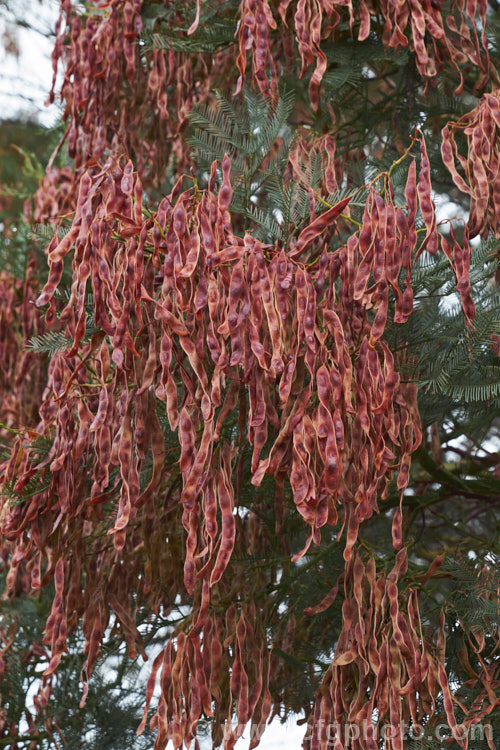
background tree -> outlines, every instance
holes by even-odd
[[[101,2],[89,6],[62,1],[53,57],[54,71],[62,66],[63,129],[32,199],[24,203],[25,222],[52,228],[45,252],[26,228],[4,242],[2,329],[3,548],[6,602],[2,632],[4,665],[22,648],[45,666],[38,683],[39,716],[4,711],[4,736],[20,731],[42,747],[85,731],[65,726],[57,690],[71,654],[81,652],[82,706],[92,699],[91,673],[112,644],[126,644],[130,661],[146,656],[148,643],[163,641],[146,685],[143,731],[151,710],[155,748],[188,744],[209,724],[213,744],[231,747],[251,721],[253,748],[269,718],[300,712],[307,723],[307,747],[348,746],[347,728],[360,730],[353,747],[411,748],[403,728],[422,728],[435,746],[435,728],[447,724],[452,746],[493,747],[498,725],[498,424],[500,315],[495,280],[500,208],[498,18],[485,3],[338,3],[327,0],[209,2]],[[43,637],[25,633],[24,619],[10,614],[25,597],[43,613],[43,601],[51,600]],[[436,195],[454,201],[436,215]],[[14,694],[4,669],[2,696]],[[14,266],[21,255],[27,261],[16,277]],[[487,722],[492,733],[472,734]]]

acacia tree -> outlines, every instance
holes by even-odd
[[[493,748],[499,701],[497,527],[500,484],[497,448],[500,320],[495,275],[500,225],[500,82],[495,67],[497,18],[485,2],[282,0],[164,0],[109,0],[89,6],[62,0],[53,55],[54,89],[59,71],[64,131],[24,212],[27,225],[50,227],[47,248],[24,230],[7,239],[1,298],[3,485],[1,528],[6,600],[51,601],[43,637],[35,634],[24,662],[44,664],[31,709],[1,714],[3,736],[14,748],[19,734],[36,748],[66,737],[54,698],[71,654],[82,647],[81,708],[91,699],[93,670],[110,642],[127,644],[129,659],[147,658],[148,642],[160,643],[146,687],[140,733],[151,729],[155,749],[198,742],[199,724],[210,725],[213,745],[232,748],[250,721],[254,748],[268,719],[299,712],[307,724],[306,747],[402,750],[424,729],[430,745],[440,744],[445,724],[450,747]],[[20,620],[3,613],[1,691],[8,706],[9,666],[19,644]],[[456,202],[446,217],[436,216],[436,194]]]

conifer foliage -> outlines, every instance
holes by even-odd
[[[53,53],[53,98],[62,100],[64,131],[38,187],[24,207],[25,221],[53,228],[43,253],[35,239],[23,246],[28,261],[20,278],[7,268],[0,273],[1,433],[6,449],[0,465],[2,554],[6,597],[52,595],[39,655],[45,666],[24,732],[42,747],[64,729],[43,715],[76,632],[83,633],[82,707],[92,691],[92,673],[110,637],[126,643],[130,659],[146,659],[145,621],[163,638],[145,689],[142,731],[151,731],[155,750],[198,743],[199,725],[211,727],[213,746],[233,747],[250,721],[254,748],[269,718],[302,711],[308,726],[306,747],[403,750],[407,727],[447,725],[454,747],[479,747],[468,740],[469,730],[494,715],[500,701],[497,589],[470,585],[469,595],[486,604],[471,626],[460,607],[461,566],[449,562],[471,550],[481,579],[491,580],[497,542],[488,536],[485,508],[494,516],[500,481],[496,454],[482,447],[477,456],[482,468],[446,464],[451,422],[463,421],[462,435],[485,446],[497,408],[499,316],[491,312],[500,225],[500,82],[495,67],[495,22],[485,0],[371,2],[343,0],[97,0],[94,5],[62,0]],[[433,267],[436,290],[449,286],[470,372],[476,365],[489,384],[489,422],[484,399],[452,399],[432,377],[421,340],[432,296]],[[436,191],[471,209],[468,220],[436,216]],[[418,523],[436,503],[454,533],[432,527],[426,544]],[[16,636],[15,624],[0,630],[0,689]],[[0,736],[15,736],[21,727],[0,712]],[[454,519],[459,502],[475,523]],[[380,729],[388,724],[394,730],[381,740]],[[445,312],[435,304],[433,320]]]

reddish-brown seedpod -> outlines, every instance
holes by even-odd
[[[55,595],[46,628],[50,679],[80,621],[85,639],[83,702],[108,628],[121,633],[132,655],[143,652],[136,626],[137,609],[169,613],[174,601],[192,612],[170,633],[146,686],[146,716],[160,671],[155,748],[190,745],[201,718],[213,718],[215,736],[236,717],[240,726],[225,742],[230,749],[248,721],[260,732],[272,712],[278,713],[290,673],[271,652],[268,628],[271,604],[254,593],[278,580],[243,574],[236,560],[269,555],[264,528],[241,506],[244,481],[276,511],[277,539],[285,565],[292,565],[321,542],[322,528],[333,526],[345,562],[341,628],[332,665],[326,671],[311,712],[313,723],[360,722],[379,710],[378,723],[417,719],[432,710],[442,692],[448,722],[453,720],[453,699],[444,669],[444,646],[423,637],[417,592],[406,585],[402,507],[395,507],[392,540],[399,552],[394,570],[386,576],[371,558],[361,558],[357,543],[363,524],[382,510],[393,478],[402,499],[409,482],[411,458],[421,439],[416,387],[400,378],[401,359],[385,343],[388,320],[404,324],[413,312],[412,269],[417,254],[439,246],[427,149],[420,134],[420,158],[410,157],[404,197],[396,204],[389,173],[371,181],[358,228],[352,194],[325,208],[323,196],[353,185],[343,171],[352,147],[338,148],[336,125],[314,136],[307,116],[287,160],[284,180],[302,187],[310,214],[291,227],[288,241],[262,241],[231,208],[238,181],[237,160],[228,154],[209,168],[204,189],[186,175],[192,163],[183,134],[192,105],[207,100],[233,64],[239,70],[238,93],[245,80],[265,97],[277,96],[281,50],[300,59],[302,77],[310,74],[309,101],[320,118],[320,94],[327,61],[324,45],[334,43],[341,19],[359,39],[367,39],[375,15],[371,4],[326,0],[241,0],[231,48],[213,55],[164,49],[141,50],[142,0],[110,0],[84,12],[63,0],[56,33],[53,69],[62,64],[68,150],[75,169],[50,167],[34,201],[34,215],[45,221],[70,221],[66,236],[55,234],[47,249],[48,280],[40,292],[31,267],[23,289],[0,274],[0,364],[2,396],[12,380],[17,390],[0,405],[2,424],[19,432],[0,471],[20,492],[40,470],[51,484],[18,506],[1,497],[1,530],[8,543],[6,595],[55,583]],[[470,232],[462,244],[440,240],[453,268],[466,315],[471,320],[469,235],[497,229],[499,104],[496,89],[443,135],[443,157],[458,188],[472,195]],[[441,6],[404,0],[377,8],[386,46],[413,49],[421,78],[429,82],[447,63],[456,69],[467,61],[485,71],[489,61],[480,48],[475,26],[486,19],[485,3],[451,3],[462,24],[443,19]],[[46,373],[29,352],[18,363],[19,343],[57,323],[71,345],[51,356]],[[195,41],[204,5],[168,4],[167,24]],[[302,613],[294,613],[276,637],[276,651],[289,652],[304,634]],[[305,525],[305,544],[297,551],[281,532],[290,513]],[[494,672],[485,659],[479,677],[485,697],[476,714],[492,704]],[[338,582],[319,603],[306,609],[307,622],[337,603]],[[31,450],[38,435],[52,440],[48,456],[31,461]],[[69,299],[59,300],[65,263],[72,276]],[[317,195],[308,181],[313,162],[322,165]],[[329,737],[323,729],[314,732],[311,747],[326,748]],[[463,128],[470,152],[461,156],[454,135]],[[170,193],[163,180],[168,166],[177,172]],[[375,749],[374,729],[356,750]],[[426,227],[422,242],[416,228],[418,208]],[[48,308],[44,322],[36,313],[35,305]],[[482,655],[484,637],[474,645]],[[399,734],[391,747],[402,747]]]
[[[332,663],[317,692],[312,718],[310,747],[331,748],[332,737],[320,730],[326,726],[335,729],[337,746],[343,750],[354,736],[358,750],[375,750],[382,726],[390,724],[392,731],[384,736],[391,748],[403,748],[403,732],[410,718],[415,726],[427,720],[441,691],[445,697],[445,710],[450,728],[456,726],[449,684],[443,668],[445,653],[439,635],[436,644],[424,640],[421,630],[417,591],[402,587],[407,563],[406,549],[398,553],[395,567],[387,577],[376,572],[374,559],[370,557],[365,566],[356,553],[346,567],[345,598],[343,606],[343,624]],[[465,747],[463,736],[453,733],[461,746]],[[348,727],[351,732],[350,737],[342,734]],[[376,721],[372,715],[377,708]]]
[[[443,161],[458,189],[464,193],[470,195],[470,215],[468,225],[468,232],[470,239],[478,234],[485,238],[490,231],[497,237],[500,231],[497,202],[500,161],[499,139],[500,133],[500,103],[499,90],[495,89],[492,93],[483,94],[476,107],[456,122],[450,122],[443,128],[441,150]],[[456,137],[461,131],[465,137],[467,145],[467,154],[459,153]]]

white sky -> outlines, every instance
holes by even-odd
[[[0,38],[0,118],[5,119],[16,116],[20,111],[38,119],[43,125],[52,125],[58,116],[59,109],[56,105],[46,108],[44,104],[51,86],[52,70],[50,55],[52,48],[52,40],[46,36],[54,26],[57,15],[57,3],[52,0],[45,0],[41,3],[33,0],[13,0],[10,4],[17,18],[29,24],[33,29],[17,28],[15,33],[20,50],[19,58],[4,53],[3,38]],[[0,33],[2,37],[13,16],[4,8],[0,8]]]

